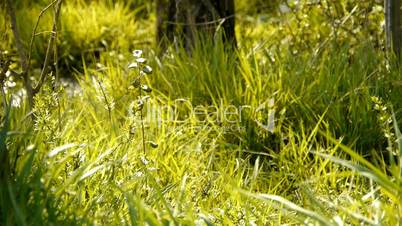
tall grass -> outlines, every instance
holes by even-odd
[[[82,70],[82,56],[89,62],[94,55],[99,56],[99,52],[127,50],[136,47],[147,47],[152,45],[154,40],[153,21],[153,16],[141,17],[137,16],[144,7],[145,3],[136,4],[137,8],[133,9],[123,1],[100,1],[96,2],[80,0],[68,1],[63,3],[61,21],[60,20],[58,39],[58,63],[60,68],[64,71],[70,73],[75,70]],[[16,1],[17,22],[25,48],[28,48],[32,33],[33,28],[42,9],[50,3],[46,1],[31,2],[33,1]],[[39,68],[46,53],[47,41],[50,34],[52,23],[52,19],[51,10],[48,10],[42,17],[39,24],[33,47],[33,65]],[[4,33],[0,47],[5,50],[12,51],[13,41],[11,31],[5,25],[9,22],[3,9],[0,10],[4,16],[0,17],[0,22],[2,34]]]
[[[146,108],[172,105],[174,98],[186,98],[194,104],[206,107],[213,104],[222,108],[228,104],[258,106],[261,101],[274,96],[277,124],[273,135],[258,127],[254,120],[259,116],[249,112],[245,121],[234,124],[245,130],[239,132],[227,131],[228,122],[222,123],[211,120],[204,124],[190,114],[186,106],[175,105],[182,114],[190,116],[178,122],[170,121],[166,122],[150,121],[146,124],[146,136],[160,145],[155,149],[150,148],[143,154],[141,133],[130,134],[129,104],[136,101],[136,95],[129,88],[136,75],[125,69],[128,62],[106,54],[101,56],[100,63],[106,67],[102,70],[87,64],[83,74],[77,74],[79,88],[73,96],[70,91],[52,91],[50,82],[36,98],[35,121],[31,121],[25,106],[11,109],[8,119],[10,123],[7,141],[12,178],[2,186],[2,221],[4,225],[21,224],[108,224],[132,224],[144,222],[155,225],[171,222],[178,224],[193,224],[197,222],[216,224],[280,224],[329,219],[328,224],[370,222],[381,222],[390,226],[398,222],[398,189],[398,181],[385,175],[386,166],[377,170],[370,165],[370,171],[363,170],[367,161],[330,137],[342,135],[345,141],[354,139],[371,140],[373,135],[361,129],[375,130],[378,125],[375,111],[371,112],[371,95],[382,95],[378,92],[391,76],[382,81],[371,79],[376,62],[374,53],[368,57],[366,52],[360,54],[368,60],[348,62],[342,56],[329,51],[308,68],[291,59],[282,59],[275,65],[263,65],[239,51],[236,60],[220,49],[207,44],[196,49],[190,59],[183,53],[171,54],[147,81],[155,91]],[[348,157],[339,151],[344,150],[358,161],[352,164],[338,158]],[[105,98],[114,105],[110,119]],[[254,198],[273,201],[262,203]],[[375,178],[387,180],[386,185]],[[381,137],[382,129],[378,128],[377,134]],[[365,180],[367,173],[375,173]],[[341,206],[352,206],[348,210]],[[284,207],[290,211],[280,211]],[[345,122],[348,117],[353,121]],[[348,79],[351,73],[355,77]],[[320,130],[325,132],[318,136]]]
[[[143,151],[143,135],[139,128],[140,122],[131,109],[138,102],[138,93],[130,88],[137,75],[126,68],[131,63],[130,48],[143,45],[134,40],[150,35],[136,31],[145,25],[132,21],[135,12],[130,13],[128,6],[116,5],[111,11],[108,3],[77,2],[66,2],[62,24],[66,36],[66,54],[72,54],[74,49],[89,49],[104,45],[102,51],[90,53],[78,63],[76,55],[72,61],[81,67],[75,73],[76,82],[68,82],[59,88],[50,80],[35,98],[35,109],[30,113],[26,102],[10,108],[2,107],[2,129],[0,133],[0,170],[7,173],[0,176],[0,225],[168,225],[279,225],[283,224],[332,225],[399,225],[401,217],[401,136],[399,130],[401,109],[400,68],[369,43],[362,43],[350,53],[350,46],[331,42],[318,52],[273,51],[269,41],[250,50],[245,43],[238,51],[228,51],[222,42],[199,42],[190,54],[182,48],[169,51],[162,57],[151,51],[145,51],[155,74],[146,77],[145,82],[154,90],[144,108],[146,114],[156,110],[150,120],[145,121],[145,135],[152,143]],[[223,121],[219,114],[228,109],[232,112],[242,107],[246,110]],[[275,112],[275,129],[270,131],[260,124],[270,120],[270,113]],[[10,87],[6,96],[8,102],[12,101],[14,89]],[[82,18],[88,19],[84,24],[75,23]],[[126,27],[115,21],[125,21]]]
[[[315,124],[319,116],[326,112],[324,120],[331,125],[331,132],[337,136],[344,136],[347,144],[356,146],[358,150],[368,153],[375,149],[383,149],[386,145],[386,140],[383,136],[381,128],[377,124],[377,114],[374,108],[374,104],[371,100],[372,96],[377,96],[390,100],[399,109],[399,90],[396,84],[398,75],[397,71],[386,72],[386,60],[382,55],[368,44],[358,48],[355,55],[348,54],[348,45],[338,49],[329,49],[317,56],[308,53],[295,56],[278,57],[274,63],[269,63],[268,54],[259,59],[240,50],[238,61],[224,53],[224,47],[216,44],[204,46],[189,57],[186,53],[182,53],[167,61],[163,66],[160,79],[155,80],[155,86],[171,97],[188,97],[201,104],[219,103],[258,106],[271,99],[275,99],[275,109],[282,117],[287,118],[286,123],[295,128],[306,125],[311,129]]]

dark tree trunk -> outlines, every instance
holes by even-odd
[[[157,0],[156,4],[157,10],[157,27],[156,36],[157,42],[163,50],[166,47],[168,43],[173,41],[174,37],[174,29],[173,23],[170,23],[175,21],[174,17],[176,13],[176,9],[175,2],[171,0]]]
[[[385,15],[386,25],[387,47],[388,49],[392,49],[397,56],[400,56],[401,50],[401,40],[402,42],[401,35],[400,8],[401,4],[400,0],[386,0],[385,3]]]
[[[181,44],[187,49],[190,49],[193,45],[199,34],[207,35],[207,38],[216,39],[215,35],[219,32],[223,31],[223,41],[233,46],[236,46],[235,29],[235,7],[234,0],[157,0],[157,12],[158,16],[157,21],[157,41],[163,49],[170,43]]]

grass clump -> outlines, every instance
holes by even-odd
[[[120,1],[113,2],[109,1],[90,2],[81,0],[76,0],[72,1],[67,1],[63,3],[61,20],[58,35],[58,52],[57,61],[59,66],[64,72],[69,73],[63,76],[69,77],[74,69],[82,70],[82,57],[88,63],[92,60],[94,55],[99,56],[100,52],[127,50],[138,46],[142,47],[151,45],[153,42],[153,30],[151,28],[153,23],[152,19],[137,16],[141,9],[135,10],[131,9],[130,6]],[[18,26],[21,32],[21,38],[27,50],[32,34],[32,30],[41,11],[45,7],[50,3],[43,1],[37,3],[22,1],[16,3],[16,10]],[[51,13],[47,12],[42,16],[38,27],[37,33],[33,47],[33,52],[32,56],[35,67],[40,67],[46,53],[47,41],[53,21]],[[1,37],[4,45],[2,49],[12,51],[9,47],[13,45],[12,32],[8,29],[4,29],[4,35]],[[5,16],[0,18],[0,24],[5,26],[8,22],[7,14],[1,9]]]
[[[68,60],[70,64],[80,62],[82,55],[90,56],[94,53],[99,55],[99,52],[115,50],[116,51],[131,49],[135,46],[141,46],[148,45],[153,42],[152,33],[148,27],[152,26],[152,21],[136,18],[137,10],[132,10],[126,5],[120,2],[114,4],[101,1],[96,3],[92,2],[87,3],[80,1],[66,3],[64,7],[64,16],[62,20],[63,36],[63,41],[61,45],[63,52],[62,58]]]

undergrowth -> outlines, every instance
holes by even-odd
[[[259,66],[254,60],[238,53],[238,63],[223,53],[212,58],[201,57],[212,47],[205,46],[203,50],[194,53],[191,60],[179,54],[172,54],[153,75],[145,77],[154,90],[144,106],[146,138],[157,144],[143,153],[143,140],[141,132],[133,133],[130,109],[139,99],[129,90],[136,77],[127,67],[131,61],[118,61],[106,53],[97,65],[87,65],[83,74],[77,74],[78,85],[54,90],[51,80],[35,99],[34,122],[28,114],[25,101],[21,106],[12,108],[4,123],[9,123],[5,141],[9,154],[8,160],[13,179],[3,181],[1,194],[2,222],[9,225],[14,224],[127,224],[141,222],[157,225],[167,222],[182,224],[204,223],[211,224],[292,224],[300,221],[314,223],[317,217],[288,206],[284,198],[315,212],[328,221],[329,225],[345,223],[350,224],[365,223],[394,225],[399,222],[400,192],[400,177],[381,160],[377,168],[370,168],[359,175],[359,155],[340,143],[353,139],[372,139],[371,133],[354,137],[355,133],[342,127],[372,130],[378,128],[377,136],[387,141],[382,129],[391,124],[380,124],[376,117],[393,114],[390,109],[377,106],[371,97],[376,96],[385,101],[393,98],[381,95],[380,88],[392,75],[385,75],[382,80],[374,79],[369,65],[356,63],[346,68],[330,52],[314,65],[316,73],[308,73],[298,68],[299,64],[285,61],[269,67]],[[231,121],[219,121],[210,106],[224,107],[233,104],[259,106],[261,99],[275,98],[276,127],[272,134],[255,123],[259,112],[246,111],[242,122],[237,114]],[[375,173],[382,173],[382,179],[387,178],[390,188],[383,188]],[[187,104],[207,111],[203,114],[193,111]],[[340,76],[331,83],[329,71]],[[347,117],[359,119],[362,123],[344,121]],[[294,75],[290,71],[301,71],[303,79]],[[392,139],[388,150],[397,150]],[[353,73],[353,80],[340,79]],[[257,149],[253,142],[261,142]],[[263,140],[275,139],[274,143]],[[388,127],[396,134],[394,127]],[[349,151],[342,155],[342,149]],[[345,158],[351,162],[336,159]],[[291,79],[300,79],[297,83]],[[272,197],[263,194],[277,195]]]
[[[254,37],[241,38],[239,51],[228,50],[221,42],[198,42],[190,56],[185,49],[170,49],[162,54],[153,52],[148,43],[141,59],[137,52],[132,56],[131,49],[144,45],[135,40],[148,40],[150,31],[143,28],[154,19],[153,15],[143,24],[135,20],[137,11],[131,13],[128,5],[112,5],[113,1],[92,3],[77,1],[66,3],[61,22],[65,39],[58,41],[65,54],[59,60],[76,64],[72,80],[56,81],[50,77],[36,97],[34,110],[30,111],[17,77],[8,76],[5,82],[1,117],[0,146],[0,225],[7,225],[300,225],[400,225],[402,216],[401,175],[402,138],[399,130],[401,111],[400,66],[378,47],[378,43],[355,41],[351,43],[330,38],[313,51],[306,51],[303,43],[298,50],[273,48],[281,34],[272,34],[273,40],[260,42]],[[40,7],[24,8],[17,12],[36,15]],[[10,47],[11,38],[5,34],[1,48]],[[262,24],[250,34],[263,38]],[[39,64],[41,57],[39,37],[35,57]],[[348,16],[346,4],[339,16]],[[29,27],[32,21],[22,21],[20,26]],[[274,23],[270,23],[268,32],[273,31]],[[359,31],[356,37],[361,38],[365,31]],[[356,25],[345,20],[347,26]],[[82,54],[84,48],[90,52]]]

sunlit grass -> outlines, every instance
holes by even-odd
[[[315,108],[322,100],[305,102],[295,101],[299,88],[288,89],[290,76],[284,77],[286,70],[257,68],[240,52],[237,63],[224,54],[204,61],[202,49],[193,55],[193,59],[180,59],[181,55],[177,55],[163,63],[164,67],[156,70],[148,79],[154,91],[147,107],[174,105],[173,98],[186,97],[195,105],[215,104],[221,107],[231,104],[247,104],[257,107],[260,100],[270,97],[271,91],[276,95],[277,127],[272,138],[252,121],[256,115],[250,114],[246,122],[235,122],[238,127],[245,127],[245,131],[238,133],[224,130],[229,123],[220,123],[213,120],[203,124],[189,113],[186,106],[175,105],[182,114],[190,116],[178,122],[165,122],[151,121],[146,124],[145,136],[159,145],[156,149],[148,146],[145,154],[141,148],[142,133],[130,134],[129,104],[137,99],[137,94],[129,89],[135,75],[125,68],[129,61],[117,61],[106,53],[101,62],[107,68],[100,71],[93,65],[86,66],[83,74],[77,74],[80,89],[76,96],[68,96],[68,92],[55,93],[49,88],[44,88],[36,100],[38,108],[34,112],[36,124],[32,124],[30,116],[23,117],[28,113],[24,105],[11,110],[9,144],[11,158],[17,180],[2,188],[2,205],[10,207],[2,213],[6,224],[33,222],[38,225],[64,221],[68,219],[70,223],[109,224],[127,224],[141,222],[158,225],[165,221],[191,225],[195,222],[210,222],[214,224],[273,224],[295,223],[308,217],[310,222],[327,218],[330,225],[340,222],[381,222],[392,226],[397,220],[398,193],[387,190],[399,185],[394,179],[389,178],[386,186],[370,176],[371,181],[342,166],[359,167],[337,158],[346,158],[339,150],[344,149],[361,163],[361,158],[345,146],[331,140],[333,130],[340,129],[332,121],[331,108]],[[323,90],[327,85],[319,82],[320,76],[304,78]],[[110,119],[103,94],[113,105]],[[284,109],[311,109],[306,112],[294,111],[292,118]],[[289,203],[283,199],[289,200],[306,209],[305,213]],[[305,95],[313,95],[314,89],[305,87]],[[293,118],[308,118],[298,123]],[[252,143],[257,141],[266,142],[259,146]],[[332,65],[320,64],[321,70]],[[102,84],[104,94],[100,91],[98,80]],[[165,82],[171,84],[157,91]],[[282,205],[289,210],[281,213]],[[270,70],[276,70],[279,74],[270,74]],[[323,129],[324,133],[319,137],[317,132]],[[275,204],[268,200],[280,202]]]
[[[353,48],[354,55],[350,55],[350,46],[329,45],[320,52],[304,52],[297,54],[285,51],[274,52],[271,42],[259,42],[258,48],[250,49],[257,37],[262,37],[258,29],[246,39],[238,51],[229,50],[220,42],[198,42],[190,56],[185,49],[170,50],[165,54],[157,54],[152,51],[145,51],[145,56],[155,71],[142,81],[154,89],[144,108],[145,114],[159,109],[145,124],[145,134],[141,132],[139,119],[132,116],[132,107],[138,99],[139,92],[130,88],[137,74],[126,67],[132,62],[131,48],[141,46],[138,40],[149,40],[153,37],[147,21],[142,24],[135,20],[135,12],[130,12],[126,5],[77,2],[67,2],[63,9],[62,32],[66,32],[66,55],[76,51],[75,57],[81,56],[81,51],[104,45],[102,50],[73,61],[80,66],[74,73],[75,80],[58,89],[49,81],[37,96],[33,112],[29,112],[27,103],[23,102],[20,106],[2,110],[3,125],[0,133],[1,159],[7,153],[6,163],[1,161],[0,170],[11,175],[9,179],[0,177],[0,224],[5,225],[164,225],[300,225],[399,225],[401,217],[401,137],[399,129],[401,111],[400,70],[369,42]],[[218,115],[226,109],[234,110],[245,109],[240,116],[234,114],[232,120],[222,120]],[[270,132],[260,124],[268,121],[271,110],[275,111],[275,129]],[[142,146],[144,137],[147,142],[145,153]],[[194,108],[206,114],[194,114]],[[6,97],[9,102],[11,97],[12,88]],[[254,111],[262,107],[269,112]],[[35,15],[35,9],[31,9],[29,15]]]

